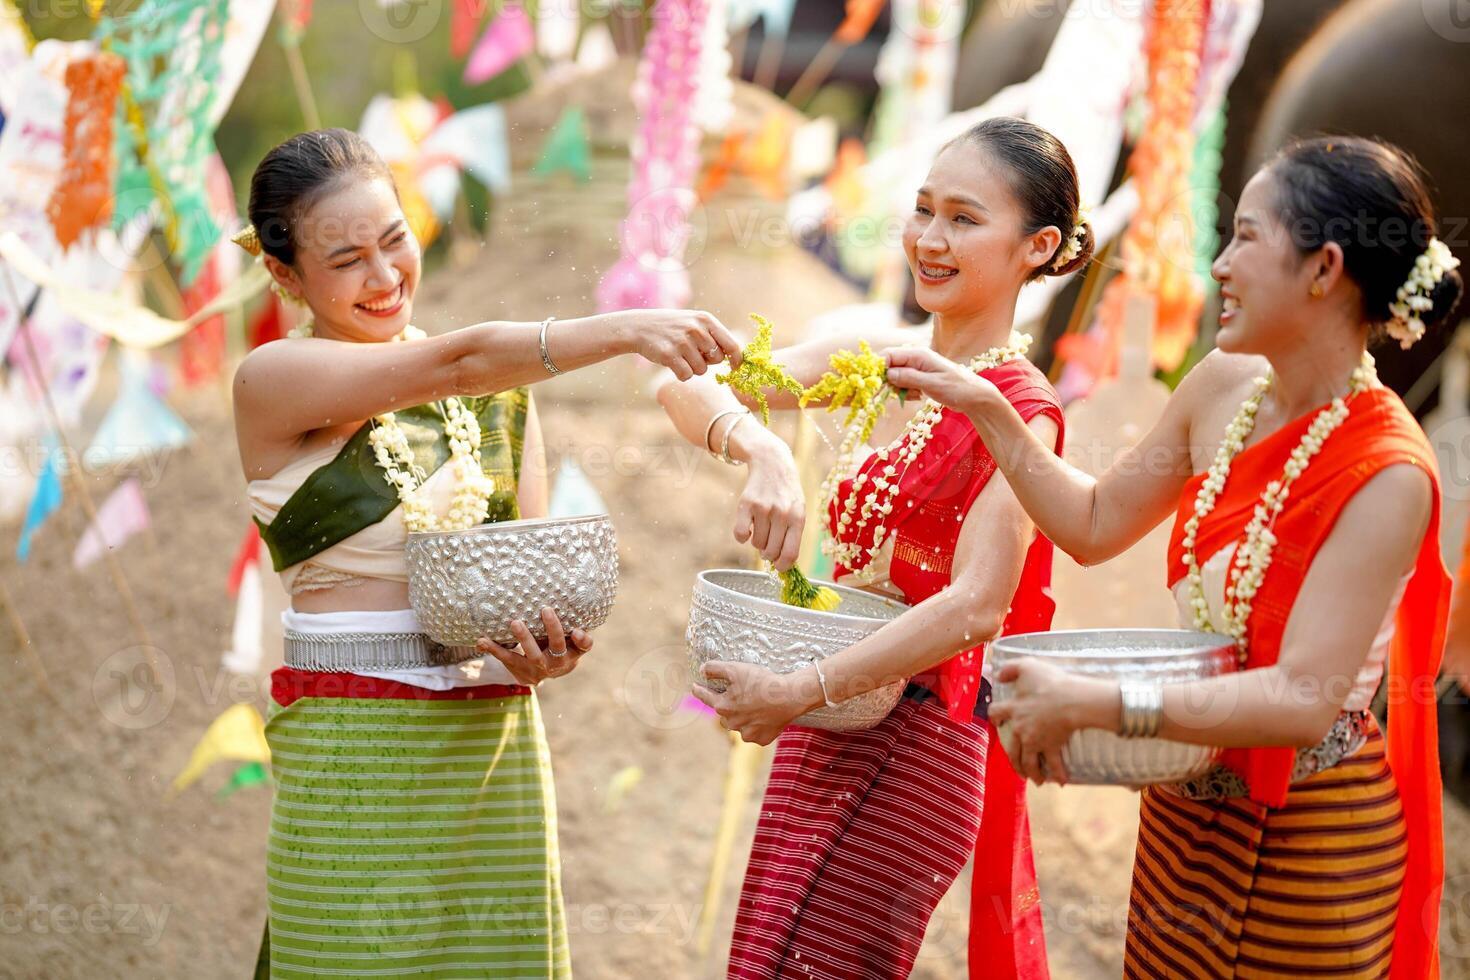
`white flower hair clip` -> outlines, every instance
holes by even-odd
[[[1387,326],[1388,335],[1399,341],[1401,348],[1408,349],[1424,335],[1426,327],[1420,315],[1433,310],[1432,294],[1447,272],[1458,268],[1461,263],[1438,238],[1431,238],[1426,250],[1417,258],[1406,282],[1396,292],[1397,301],[1389,305],[1392,317]]]
[[[1085,206],[1080,206],[1077,213],[1072,230],[1065,244],[1059,249],[1049,267],[1053,271],[1061,270],[1081,253],[1090,219],[1090,210]]]

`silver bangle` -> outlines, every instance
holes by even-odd
[[[828,692],[826,680],[819,661],[814,660],[810,662],[815,669],[826,708],[832,708],[838,707],[838,703],[833,701]]]
[[[1163,684],[1159,681],[1124,679],[1119,682],[1122,709],[1119,734],[1125,738],[1152,738],[1157,736],[1163,722]]]
[[[563,372],[555,365],[550,357],[547,345],[547,335],[549,326],[557,317],[549,316],[541,322],[539,336],[540,355],[545,369],[553,376]]]
[[[751,413],[747,410],[736,419],[726,430],[722,441],[721,454],[722,461],[728,465],[744,465],[739,461],[732,459],[729,452],[731,436],[741,423],[751,416]]]
[[[748,411],[742,407],[738,409],[728,410],[717,413],[711,420],[708,425],[705,432],[703,444],[705,449],[714,457],[719,458],[710,441],[710,437],[715,427],[722,419],[732,415],[737,415]]]

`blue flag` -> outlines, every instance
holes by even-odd
[[[24,563],[29,557],[33,535],[50,515],[58,509],[62,502],[62,489],[55,462],[60,454],[48,447],[30,505],[25,517],[17,548],[17,558]]]

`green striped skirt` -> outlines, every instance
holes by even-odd
[[[276,784],[267,857],[269,972],[270,977],[465,977],[570,978],[571,972],[561,889],[552,770],[537,701],[533,695],[469,700],[424,700],[303,697],[273,711],[266,729]]]

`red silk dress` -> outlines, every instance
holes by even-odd
[[[1249,796],[1195,799],[1154,787],[1143,794],[1124,976],[1142,978],[1186,972],[1194,976],[1387,976],[1404,980],[1438,976],[1438,917],[1443,874],[1442,816],[1434,686],[1444,642],[1450,583],[1438,549],[1439,484],[1433,449],[1400,399],[1388,389],[1370,389],[1349,400],[1350,414],[1295,483],[1274,528],[1279,544],[1253,603],[1247,627],[1248,670],[1276,664],[1290,613],[1312,561],[1352,496],[1388,465],[1416,465],[1434,480],[1433,516],[1397,612],[1387,671],[1388,715],[1386,741],[1374,722],[1367,745],[1330,767],[1292,783],[1296,751],[1290,747],[1228,750],[1223,764],[1242,779]],[[1281,479],[1285,464],[1318,412],[1314,410],[1239,453],[1223,490],[1196,534],[1196,554],[1207,557],[1240,541],[1268,482]],[[1206,474],[1197,474],[1183,490],[1168,554],[1170,586],[1184,578],[1182,533]]]
[[[907,693],[887,719],[867,731],[836,732],[790,727],[779,740],[737,912],[728,976],[744,980],[815,976],[828,980],[894,980],[909,976],[934,909],[973,852],[975,868],[969,943],[971,977],[1032,979],[1048,977],[1037,889],[1024,803],[1024,781],[1012,770],[984,713],[981,647],[975,647],[912,680]],[[921,456],[902,477],[887,526],[893,547],[888,576],[910,604],[920,603],[948,587],[961,523],[995,471],[994,461],[964,414],[945,410]],[[1006,634],[1048,629],[1054,608],[1049,592],[1052,545],[1039,534],[1029,549],[1004,630]],[[984,372],[1027,421],[1041,414],[1064,426],[1060,401],[1043,374],[1023,359]],[[870,547],[872,527],[844,541]],[[862,467],[871,474],[886,464],[873,456]],[[853,491],[850,479],[839,488],[839,502]],[[828,529],[837,527],[834,505]]]

